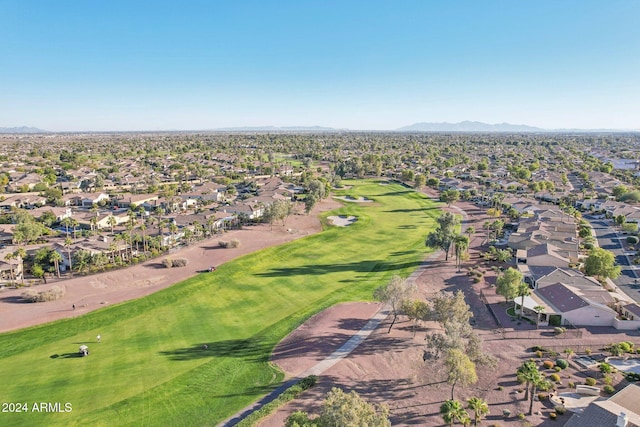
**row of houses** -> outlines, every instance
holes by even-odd
[[[543,325],[596,326],[611,326],[617,329],[631,330],[640,328],[640,307],[637,303],[625,301],[620,302],[595,279],[587,276],[577,269],[581,261],[580,246],[575,219],[558,209],[521,199],[505,199],[504,203],[529,216],[521,218],[516,230],[510,234],[507,244],[515,253],[516,266],[531,289],[531,294],[523,299],[518,298],[514,301],[518,310],[522,310],[523,315]]]

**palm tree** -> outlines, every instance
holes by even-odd
[[[114,226],[116,225],[117,221],[113,215],[109,215],[108,219],[107,217],[107,222],[111,229],[111,232],[113,235],[114,231]]]
[[[169,225],[169,229],[171,233],[171,236],[173,244],[174,245],[176,244],[177,238],[176,233],[177,235],[178,227],[174,220]]]
[[[487,402],[481,398],[477,397],[472,397],[467,400],[468,408],[474,411],[474,425],[477,426],[483,416],[489,414],[489,408]]]
[[[525,296],[531,295],[531,291],[527,283],[521,282],[518,286],[517,290],[517,294],[521,299],[520,310],[518,314],[518,318],[522,318],[522,314],[524,309],[524,300]]]
[[[67,235],[66,239],[65,237],[64,245],[67,250],[69,266],[69,270],[70,276],[73,276],[72,265],[71,249],[72,243],[73,243],[71,238]]]
[[[147,250],[147,246],[146,233],[147,227],[145,223],[142,223],[140,227],[140,228],[142,232],[143,250],[146,255]]]
[[[545,308],[545,307],[541,305],[537,305],[533,307],[533,309],[537,315],[536,325],[536,329],[538,329],[540,320],[540,315],[544,312]]]
[[[457,235],[454,239],[454,248],[456,259],[456,264],[457,270],[459,273],[461,266],[462,260],[469,246],[469,237],[464,235]]]
[[[24,259],[27,255],[26,251],[24,248],[20,247],[14,252],[14,256],[18,259],[19,259],[20,265],[21,280],[21,284],[24,284]]]
[[[530,387],[531,389],[531,395],[533,395],[533,384],[539,381],[543,377],[534,361],[525,361],[517,370],[516,374],[519,381],[525,384],[525,393],[524,400],[527,400],[530,394]]]
[[[10,276],[12,283],[13,285],[15,281],[15,279],[14,264],[10,261],[16,258],[15,257],[14,253],[10,252],[6,254],[4,258],[8,263],[10,267]]]
[[[61,222],[62,225],[65,226],[66,231],[66,235],[70,234],[69,233],[69,227],[72,223],[73,219],[69,217],[65,217]]]
[[[469,238],[469,240],[471,240],[471,236],[475,233],[475,228],[476,227],[470,226],[465,229],[465,233]]]
[[[458,400],[447,400],[442,404],[440,408],[440,412],[445,422],[452,426],[457,421],[463,423],[470,418],[468,414],[461,404]]]
[[[49,255],[49,262],[52,262],[54,265],[57,277],[60,278],[59,262],[63,260],[63,259],[60,253],[55,250],[52,250]]]

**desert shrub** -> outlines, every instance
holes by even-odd
[[[549,360],[545,360],[543,363],[544,368],[548,369],[552,369],[554,366],[555,365],[553,361]]]
[[[557,326],[555,327],[554,328],[554,333],[557,335],[559,335],[565,332],[565,328]]]
[[[41,302],[52,301],[56,300],[60,298],[65,295],[65,290],[57,286],[54,286],[49,289],[45,291],[38,292],[33,289],[28,289],[23,292],[21,296],[24,299],[30,302]]]
[[[555,406],[554,407],[554,411],[558,414],[562,415],[562,414],[566,413],[567,409],[562,405],[557,405]]]
[[[172,260],[172,267],[183,267],[187,265],[188,264],[188,260],[184,258],[179,258]]]
[[[543,357],[543,352],[541,350],[537,350],[539,351],[536,351],[536,357],[541,358]]]
[[[590,355],[592,352],[592,350],[588,348],[586,350],[585,348],[585,353],[586,355]]]
[[[533,346],[531,350],[534,352],[541,351],[545,352],[545,348],[543,346],[537,345],[535,346]]]
[[[37,290],[31,289],[26,289],[21,295],[22,298],[30,302],[37,302],[38,294]]]
[[[475,277],[472,279],[473,283],[479,283],[481,280],[481,278],[477,277]]]
[[[557,413],[555,412],[551,412],[549,415],[550,419],[555,420],[557,417]]]
[[[629,236],[626,238],[626,242],[633,245],[638,244],[639,241],[638,237],[634,236]]]
[[[597,382],[596,379],[595,379],[591,377],[587,377],[585,380],[585,384],[591,386],[595,386]]]
[[[605,385],[602,390],[603,390],[604,393],[611,395],[615,393],[615,390],[613,386],[609,385]]]
[[[604,362],[602,362],[599,364],[599,368],[601,372],[605,374],[610,373],[613,371],[613,366],[608,363]]]
[[[567,360],[565,359],[556,359],[556,366],[560,368],[560,369],[564,369],[568,368],[569,364]]]
[[[587,242],[583,244],[584,249],[589,250],[593,249],[594,247],[593,243],[589,242]]]
[[[563,369],[558,366],[554,366],[554,368],[553,368],[555,372],[559,372]]]
[[[570,382],[569,381],[568,386],[571,389],[575,389],[576,387],[576,386],[575,382]]]
[[[310,375],[300,380],[299,384],[303,390],[306,390],[316,385],[318,378],[316,375]]]
[[[620,348],[623,352],[628,353],[632,352],[634,344],[630,342],[620,342],[619,344]]]
[[[229,246],[229,242],[225,241],[219,241],[218,243],[219,247],[224,248],[228,248]]]
[[[603,383],[606,385],[612,385],[613,381],[613,377],[610,375],[605,375],[603,379]]]
[[[541,401],[543,401],[547,399],[548,397],[548,393],[544,392],[540,392],[539,394],[538,392],[538,399]]]
[[[519,412],[518,417],[520,420],[524,420],[526,416],[524,413],[520,413]]]
[[[560,382],[560,376],[556,373],[552,374],[549,377],[550,380],[557,383]]]
[[[241,240],[233,238],[229,243],[229,247],[234,248],[236,248],[240,246],[240,241]]]
[[[173,265],[172,260],[169,258],[165,258],[162,262],[163,266],[166,268],[171,268]]]
[[[56,300],[60,298],[65,295],[65,291],[64,289],[57,286],[52,286],[49,290],[42,292],[39,293],[39,302],[46,301],[52,301]]]

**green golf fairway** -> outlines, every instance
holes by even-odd
[[[354,215],[358,220],[350,227],[325,227],[324,232],[276,247],[265,249],[220,266],[214,274],[203,274],[146,297],[96,311],[80,317],[0,335],[0,426],[90,425],[94,426],[157,425],[187,426],[216,424],[267,393],[281,382],[283,374],[267,362],[274,345],[308,317],[327,307],[343,301],[371,300],[375,288],[388,282],[393,275],[408,276],[426,255],[424,240],[440,212],[438,205],[424,196],[397,184],[384,185],[377,181],[344,181],[351,188],[334,193],[372,199],[374,203],[345,203],[344,207],[323,215]],[[89,357],[78,357],[78,346],[89,345]],[[46,412],[34,411],[34,404],[40,409],[40,402],[48,403]],[[97,333],[102,335],[101,343],[95,343]]]

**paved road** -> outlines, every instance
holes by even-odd
[[[613,281],[619,289],[635,301],[640,303],[640,272],[634,268],[631,261],[634,255],[634,253],[625,249],[624,245],[626,240],[627,235],[618,234],[610,225],[608,221],[604,220],[597,220],[585,215],[584,219],[588,220],[595,231],[599,246],[614,253],[616,261],[621,267],[622,271],[620,277]]]

